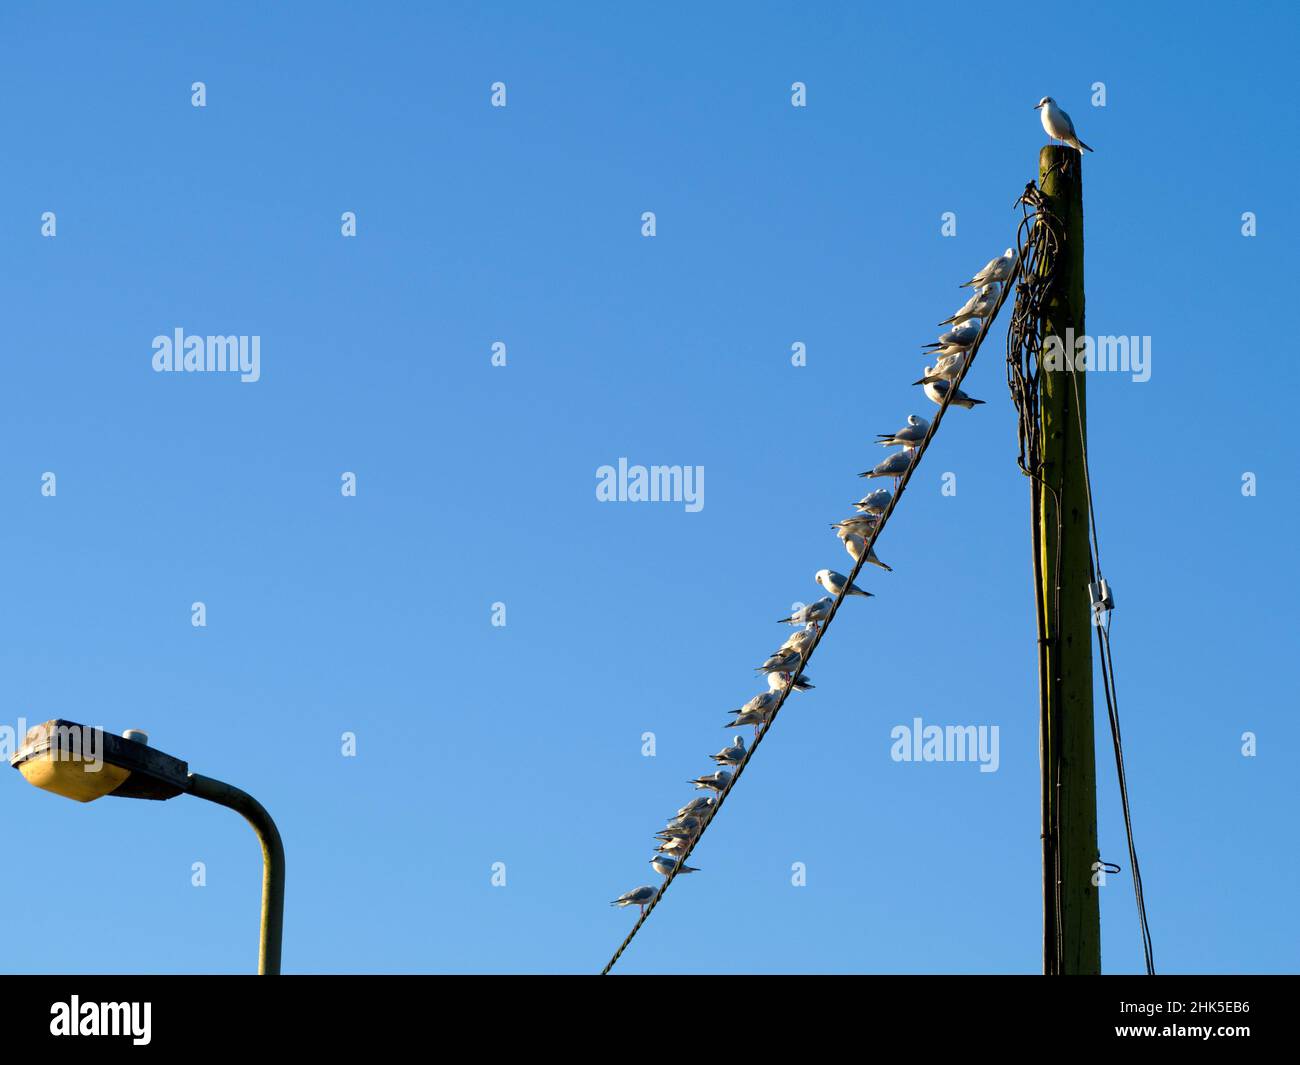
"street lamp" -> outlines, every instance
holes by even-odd
[[[285,876],[285,857],[280,835],[270,815],[254,798],[236,787],[189,771],[186,762],[148,746],[148,735],[133,729],[120,736],[63,719],[53,719],[31,728],[10,761],[32,785],[84,803],[106,795],[141,799],[166,800],[184,793],[216,803],[240,813],[256,831],[263,851],[263,875],[259,969],[261,975],[280,974]]]

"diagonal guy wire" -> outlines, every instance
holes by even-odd
[[[937,431],[943,416],[971,367],[990,327],[1006,300],[1014,283],[1018,283],[1024,251],[1017,251],[1011,275],[1001,292],[993,311],[984,319],[965,365],[952,381],[926,434],[900,479],[892,498],[869,536],[864,536],[864,547],[828,615],[818,628],[812,643],[782,690],[776,706],[702,824],[684,854],[680,855],[675,866],[600,974],[607,976],[660,901],[688,859],[766,736],[789,695],[794,682],[807,664],[835,616],[843,599],[872,552],[874,543],[887,523],[921,459]]]

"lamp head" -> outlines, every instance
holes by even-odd
[[[106,795],[159,800],[171,798],[188,790],[188,763],[148,747],[146,734],[133,730],[125,737],[106,732],[102,729],[62,719],[52,719],[30,729],[9,762],[34,786],[82,802],[88,802]]]

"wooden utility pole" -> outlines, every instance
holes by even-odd
[[[1089,515],[1081,427],[1086,439],[1085,372],[1061,367],[1040,372],[1042,486],[1035,484],[1037,572],[1042,603],[1039,619],[1041,704],[1040,755],[1043,776],[1044,972],[1050,974],[1100,974],[1100,920],[1094,865],[1098,861],[1090,597]],[[1073,339],[1085,335],[1083,216],[1081,158],[1077,149],[1051,144],[1040,151],[1039,185],[1047,209],[1059,220],[1060,242],[1052,262],[1043,265],[1055,274],[1045,302],[1043,338],[1058,337],[1067,357],[1074,358]]]

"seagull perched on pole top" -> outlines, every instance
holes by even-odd
[[[1040,116],[1043,128],[1051,139],[1062,141],[1078,150],[1094,151],[1078,138],[1070,116],[1057,105],[1053,98],[1044,96],[1034,108],[1040,111]]]

